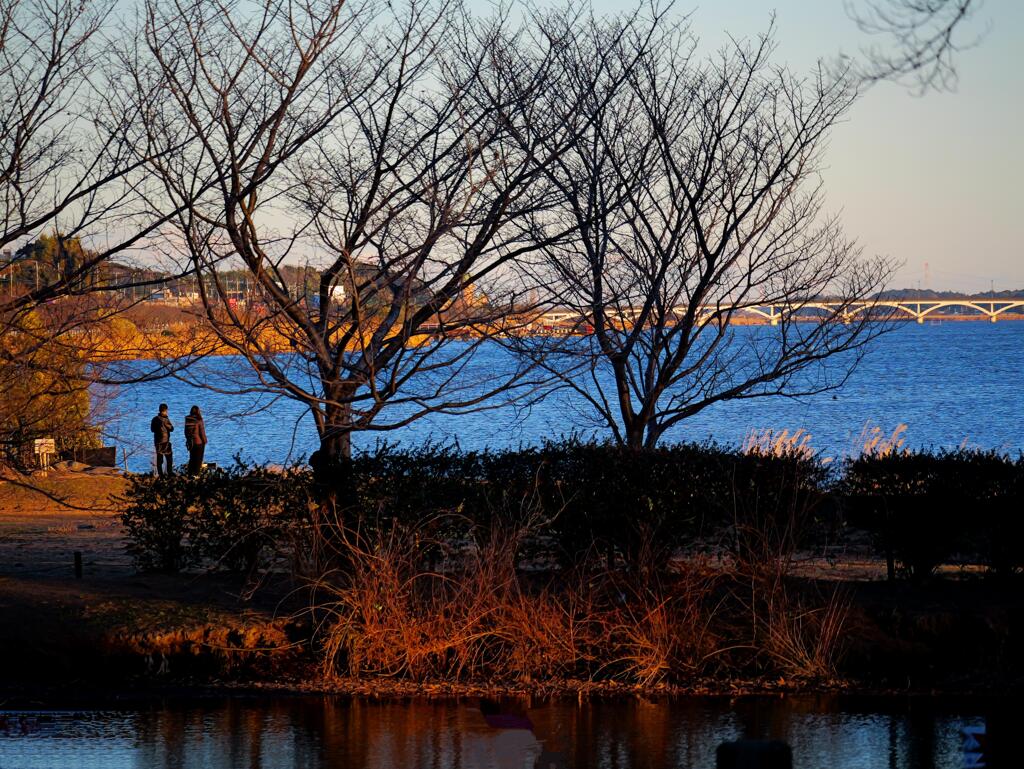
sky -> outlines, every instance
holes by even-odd
[[[961,29],[961,38],[977,43],[957,53],[958,83],[953,91],[930,91],[920,96],[904,84],[878,83],[864,94],[830,136],[823,175],[829,212],[840,215],[847,235],[858,242],[866,256],[886,256],[901,265],[889,283],[889,288],[917,288],[972,293],[990,290],[1024,290],[1024,0],[974,0],[981,5]],[[833,60],[840,52],[853,55],[874,40],[860,31],[846,11],[846,3],[865,4],[870,0],[676,0],[675,10],[690,17],[692,31],[701,38],[701,50],[712,53],[731,37],[753,37],[767,30],[774,14],[777,46],[776,60],[799,72],[810,72],[819,59]],[[590,0],[598,14],[626,10],[641,0]],[[498,0],[466,0],[472,11],[486,16]],[[531,0],[540,6],[565,0]]]
[[[840,214],[848,235],[858,240],[866,255],[887,255],[902,264],[890,286],[971,292],[1024,288],[1024,2],[1020,0],[985,0],[963,31],[965,39],[979,41],[958,55],[958,83],[954,92],[930,92],[920,97],[904,86],[884,82],[868,91],[832,135],[825,159],[824,179],[829,209]],[[799,71],[809,71],[820,57],[831,58],[841,51],[852,55],[872,40],[859,31],[844,9],[844,0],[706,0],[701,4],[676,4],[681,13],[691,12],[692,28],[708,51],[716,48],[731,36],[753,36],[765,30],[775,12],[777,60]],[[593,0],[596,10],[608,12],[627,7],[612,0]]]

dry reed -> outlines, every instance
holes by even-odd
[[[826,598],[819,597],[815,600],[805,595],[794,595],[784,584],[780,584],[769,594],[766,610],[760,614],[761,623],[759,645],[770,658],[774,666],[790,679],[805,680],[835,680],[838,675],[838,664],[845,649],[844,631],[850,612],[850,599],[842,590],[835,589]]]
[[[385,678],[435,683],[520,684],[574,680],[603,680],[645,686],[701,682],[710,672],[726,675],[781,674],[788,678],[834,678],[849,604],[838,594],[823,602],[786,589],[787,557],[768,558],[752,563],[733,561],[712,568],[710,561],[691,557],[667,572],[646,561],[650,554],[620,569],[606,568],[598,556],[576,569],[553,572],[524,570],[520,557],[525,540],[536,533],[537,518],[515,527],[500,515],[489,527],[472,527],[458,548],[450,545],[436,568],[427,553],[441,545],[424,535],[454,517],[424,519],[417,530],[391,525],[334,531],[331,547],[337,550],[336,568],[315,580],[315,603],[318,616],[325,678]]]
[[[904,448],[905,438],[905,433],[908,428],[907,424],[901,423],[889,434],[885,434],[879,426],[870,427],[866,423],[855,443],[855,448],[859,449],[857,453],[861,453],[870,456],[887,456],[900,453],[905,453],[908,449]]]
[[[509,529],[499,526],[468,543],[438,570],[425,569],[423,535],[394,526],[359,535],[348,532],[342,546],[346,551],[346,569],[322,576],[316,583],[316,603],[321,614],[323,669],[325,677],[386,677],[417,681],[522,683],[571,679],[612,679],[642,685],[693,678],[703,670],[705,660],[712,657],[717,638],[712,629],[713,601],[710,597],[717,578],[709,569],[690,566],[660,583],[653,569],[638,568],[624,572],[580,570],[562,573],[546,584],[517,567],[517,554],[528,527]]]
[[[741,448],[744,453],[766,456],[798,456],[810,459],[815,456],[816,450],[812,448],[810,444],[812,437],[810,433],[801,428],[790,433],[788,429],[783,429],[779,431],[768,429],[759,430],[753,429],[747,434]]]

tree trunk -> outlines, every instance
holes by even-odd
[[[642,447],[649,450],[655,449],[665,429],[653,419],[646,424],[646,436]]]
[[[358,504],[358,496],[351,465],[351,411],[348,404],[328,404],[324,414],[319,415],[320,446],[309,459],[313,471],[314,491],[319,505],[314,517],[312,541],[313,549],[312,558],[318,573],[329,568],[345,568],[346,559],[344,543],[348,541],[351,512]]]
[[[327,409],[326,418],[321,426],[320,447],[310,458],[310,464],[314,472],[314,480],[323,493],[328,493],[346,506],[351,503],[350,475],[351,471],[351,413],[349,405],[330,404]]]
[[[351,459],[351,428],[347,426],[335,425],[328,425],[320,440],[320,451],[324,457],[332,462],[346,461]]]
[[[624,434],[625,440],[625,445],[632,450],[639,451],[645,448],[645,424],[635,417],[625,426]]]
[[[351,447],[352,417],[351,406],[343,400],[344,396],[341,392],[331,392],[327,396],[329,402],[326,407],[321,429],[320,442],[320,448],[321,458],[332,463],[337,463],[351,459]]]

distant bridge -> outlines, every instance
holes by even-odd
[[[977,312],[994,323],[1002,315],[1016,310],[1024,313],[1024,299],[988,300],[968,298],[939,299],[910,299],[849,302],[810,302],[786,305],[778,304],[749,304],[741,305],[701,306],[697,315],[709,315],[719,312],[743,313],[764,319],[774,326],[784,317],[793,316],[810,319],[814,316],[807,312],[816,310],[830,315],[842,310],[840,317],[846,323],[864,312],[879,308],[893,309],[893,318],[905,317],[922,324],[929,315],[948,308],[962,308]],[[583,313],[572,310],[556,310],[541,315],[540,322],[552,325],[559,325],[570,321],[577,322],[586,319]],[[634,320],[641,310],[634,308],[614,314],[622,320]],[[672,308],[672,313],[681,318],[687,311],[687,306],[682,305]]]

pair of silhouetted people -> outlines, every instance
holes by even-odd
[[[156,457],[157,475],[173,475],[173,450],[170,435],[175,428],[168,415],[168,405],[162,402],[157,415],[151,420],[151,430],[153,434]],[[204,421],[199,407],[194,404],[185,419],[184,431],[186,446],[189,456],[187,471],[190,475],[198,474],[202,467],[207,438]]]

